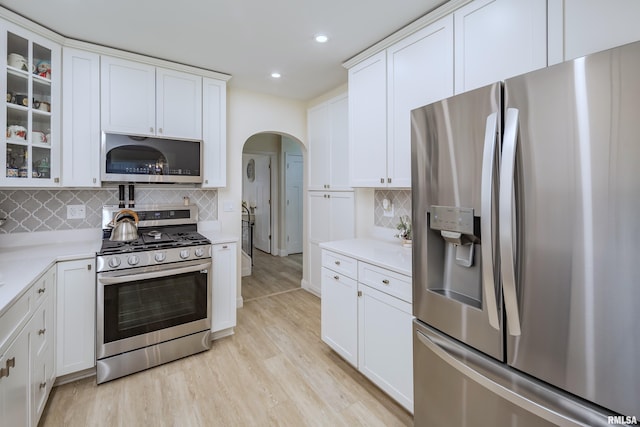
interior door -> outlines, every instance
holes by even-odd
[[[254,247],[266,253],[271,253],[271,188],[270,157],[267,155],[251,155],[255,165],[255,178],[253,188],[254,194],[255,234]]]
[[[303,159],[302,155],[292,154],[286,153],[286,160],[285,180],[286,184],[286,209],[285,211],[287,240],[286,246],[287,254],[302,253],[302,201],[303,193],[302,189],[303,185]]]

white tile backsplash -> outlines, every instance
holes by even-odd
[[[0,218],[7,217],[7,221],[0,229],[0,234],[77,229],[90,229],[102,228],[101,221],[102,205],[118,204],[118,190],[116,186],[112,188],[79,190],[46,190],[42,189],[16,190],[0,190]],[[167,189],[147,188],[136,186],[135,191],[136,205],[153,204],[182,204],[185,196],[190,198],[190,203],[199,206],[199,220],[204,221],[210,221],[217,220],[218,199],[216,190],[206,190],[191,188],[171,188]],[[86,206],[86,215],[84,219],[67,219],[67,205],[82,205]]]

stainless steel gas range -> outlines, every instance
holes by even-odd
[[[107,227],[121,208],[103,207],[103,245],[97,256],[97,309],[96,336],[97,380],[98,384],[193,354],[210,349],[211,307],[211,288],[209,275],[212,266],[211,242],[197,231],[197,206],[141,206],[134,209],[139,218],[137,239],[126,242],[109,241],[111,230]]]

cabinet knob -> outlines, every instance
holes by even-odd
[[[388,279],[383,279],[382,282],[383,284],[388,285],[390,284],[388,283],[390,283]]]
[[[39,329],[38,331],[38,335],[44,335],[46,331],[46,328],[42,328],[44,329]]]
[[[46,381],[39,384],[39,388],[42,389],[46,387],[46,382]]]
[[[39,294],[41,294],[45,292],[45,288],[39,288],[37,292]]]
[[[363,292],[359,290],[358,292],[357,290],[357,296],[360,297],[364,294],[361,293]]]
[[[390,178],[387,178],[387,182],[390,183],[392,182],[392,178],[388,177]]]
[[[341,263],[341,262],[337,260],[336,259],[335,264],[339,266]]]
[[[87,270],[90,271],[91,271],[92,267],[91,264],[88,264],[87,266]]]
[[[94,184],[97,183],[97,178],[93,178],[93,182]]]
[[[222,249],[228,249],[228,245],[224,245],[223,244]]]
[[[55,177],[54,179],[54,183],[59,183],[60,181],[59,177]]]
[[[154,132],[154,128],[152,127],[150,127],[150,132],[153,133]]]
[[[335,280],[339,280],[339,276],[338,275],[334,275],[333,277]]]
[[[161,128],[159,128],[158,131],[158,133],[162,134],[163,133],[163,129]]]
[[[384,184],[384,178],[380,178],[380,183],[383,184]]]

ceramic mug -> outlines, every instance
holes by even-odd
[[[45,101],[40,101],[34,100],[34,108],[39,110],[41,111],[50,112],[50,103]]]
[[[27,61],[22,55],[15,53],[10,53],[7,58],[7,64],[12,67],[24,71],[29,71],[31,68],[31,72],[35,72],[36,66],[32,64],[30,68]]]
[[[18,125],[10,125],[7,129],[7,137],[11,139],[11,138],[16,139],[26,139],[26,135],[27,131],[25,127]]]
[[[45,134],[42,132],[36,131],[32,131],[31,135],[31,139],[33,143],[46,143],[47,141]]]
[[[25,94],[15,94],[14,98],[14,103],[21,106],[28,107],[29,101],[29,97]]]
[[[19,177],[23,178],[27,178],[28,176],[28,168],[24,167],[20,167],[22,168],[19,168],[19,173],[18,171]]]

